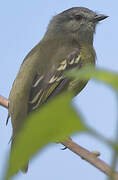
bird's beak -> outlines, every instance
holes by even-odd
[[[96,15],[93,19],[94,22],[98,22],[107,18],[108,17],[110,17],[102,14],[97,14],[99,15]]]

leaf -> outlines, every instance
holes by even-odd
[[[105,83],[114,89],[116,93],[116,99],[118,103],[118,73],[113,72],[101,69],[96,68],[96,69],[92,66],[87,66],[83,68],[78,71],[76,69],[74,70],[69,71],[66,75],[74,79],[79,80],[89,80],[91,78],[95,78],[93,79],[98,80],[104,83]],[[116,140],[117,141],[111,141],[107,139],[101,135],[97,132],[93,130],[90,127],[90,133],[91,133],[95,136],[102,140],[108,144],[118,153],[118,134]]]
[[[118,73],[112,72],[105,70],[96,68],[96,69],[92,66],[88,66],[84,68],[83,68],[78,71],[77,70],[73,70],[68,72],[67,75],[75,79],[82,80],[87,80],[91,78],[92,77],[97,80],[101,81],[108,84],[109,85],[117,91],[118,91]]]
[[[23,167],[28,160],[30,158],[39,151],[46,145],[49,143],[54,142],[59,142],[63,140],[71,134],[76,132],[79,131],[86,131],[87,129],[83,123],[82,118],[78,115],[76,113],[72,108],[70,101],[72,100],[72,96],[67,93],[60,96],[59,96],[52,101],[46,104],[45,107],[33,113],[28,117],[24,126],[24,127],[21,132],[16,138],[16,142],[12,152],[11,150],[11,152],[8,169],[5,180],[9,179],[18,172],[21,167]]]

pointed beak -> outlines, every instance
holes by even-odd
[[[102,15],[104,14],[100,14],[96,15],[93,19],[93,22],[98,22],[105,19],[109,17],[110,16]]]

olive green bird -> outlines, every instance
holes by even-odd
[[[13,133],[12,138],[12,146],[14,143],[16,134],[20,131],[25,120],[29,113],[39,108],[43,105],[48,101],[64,91],[73,90],[76,95],[83,89],[87,82],[85,81],[76,81],[64,76],[64,72],[74,68],[79,69],[89,64],[94,65],[96,56],[95,51],[93,47],[93,38],[96,26],[98,22],[108,17],[107,16],[96,13],[86,8],[80,7],[74,7],[63,12],[53,17],[49,24],[46,32],[43,38],[38,45],[36,45],[26,57],[21,65],[20,69],[12,87],[9,98],[9,114],[12,120]],[[28,164],[22,168],[22,171],[26,172],[28,168]]]

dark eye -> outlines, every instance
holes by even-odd
[[[78,20],[80,20],[84,17],[81,15],[75,15],[75,19]]]

